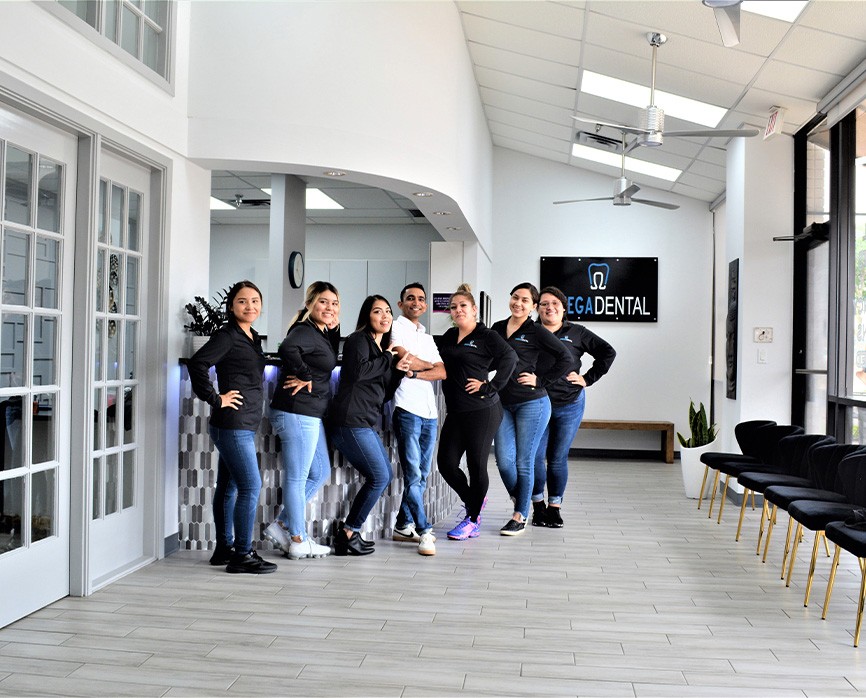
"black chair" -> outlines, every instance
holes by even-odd
[[[844,503],[810,500],[797,500],[792,502],[788,509],[789,516],[796,521],[797,525],[794,535],[786,583],[789,587],[796,558],[796,553],[803,527],[815,532],[815,536],[804,598],[804,606],[808,606],[810,593],[817,557],[819,542],[824,540],[824,532],[828,524],[834,521],[844,521],[852,516],[856,510],[866,507],[866,452],[860,451],[843,459],[838,466],[838,476],[842,493],[848,501]]]
[[[793,425],[773,425],[761,427],[756,430],[755,438],[759,442],[757,448],[757,457],[760,462],[756,464],[737,461],[728,461],[717,464],[717,470],[726,476],[719,509],[718,523],[721,522],[727,491],[731,478],[737,478],[742,472],[769,472],[784,473],[784,467],[773,463],[774,454],[779,442],[787,436],[803,434],[804,428]]]
[[[763,493],[767,487],[774,485],[784,485],[796,487],[814,487],[815,483],[808,476],[808,454],[815,446],[836,444],[835,438],[822,434],[804,434],[788,436],[780,440],[774,452],[772,465],[780,467],[784,472],[748,471],[740,473],[737,480],[744,489],[735,541],[739,540],[746,507],[746,503],[749,493]],[[756,555],[760,553],[760,546],[769,510],[766,499],[763,500]]]
[[[861,579],[859,599],[857,610],[853,646],[858,647],[866,595],[866,530],[861,522],[851,525],[845,522],[838,521],[827,524],[825,531],[826,538],[835,544],[835,550],[827,587],[822,615],[822,620],[826,619],[829,604],[839,562],[840,553],[843,549],[857,557],[861,573]]]
[[[815,484],[811,487],[796,487],[780,485],[772,485],[764,490],[764,501],[771,506],[762,562],[766,562],[770,541],[779,509],[786,512],[793,501],[802,500],[810,500],[834,502],[846,502],[847,498],[842,493],[842,486],[838,479],[838,465],[846,457],[861,450],[861,446],[853,444],[835,444],[826,446],[817,446],[809,452],[807,457],[809,464],[808,469],[809,477]],[[794,520],[789,518],[781,568],[781,578],[785,579],[785,572],[787,563]]]
[[[700,459],[705,465],[705,470],[702,481],[699,495],[697,508],[700,510],[707,478],[710,470],[717,470],[717,464],[734,460],[745,462],[760,463],[757,454],[759,450],[759,440],[755,438],[755,434],[758,429],[765,426],[774,426],[777,422],[770,420],[751,420],[738,423],[734,429],[734,434],[742,453],[708,452],[701,455]],[[717,471],[712,485],[717,488],[719,476]]]

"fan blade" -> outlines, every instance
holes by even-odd
[[[601,125],[613,128],[625,133],[636,135],[651,133],[647,129],[615,123],[597,119],[597,118],[586,115],[577,114],[572,116],[573,119],[584,123]]]
[[[731,6],[715,7],[713,11],[724,47],[732,47],[740,44],[740,4],[730,5]]]
[[[556,205],[561,204],[566,204],[582,202],[601,201],[612,201],[614,197],[602,197],[598,198],[593,198],[570,200],[555,201],[552,203]]]
[[[617,194],[618,196],[626,198],[630,198],[640,190],[640,187],[636,184],[632,184],[625,189]]]
[[[681,137],[750,137],[759,135],[759,130],[755,129],[717,129],[713,130],[679,131],[665,131],[664,136]]]
[[[662,202],[650,200],[635,198],[631,198],[631,202],[638,203],[655,207],[671,210],[675,210],[681,207],[678,205]]]

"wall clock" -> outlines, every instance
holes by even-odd
[[[304,278],[304,259],[303,254],[299,251],[293,251],[290,255],[288,263],[288,276],[290,284],[293,288],[299,288],[302,286]]]

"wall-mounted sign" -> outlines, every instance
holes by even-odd
[[[451,293],[432,293],[432,312],[437,313],[450,313],[450,305]]]
[[[658,270],[658,258],[542,257],[540,264],[540,283],[542,288],[549,285],[558,287],[568,298],[567,316],[569,320],[584,322],[590,321],[625,322],[657,322]]]

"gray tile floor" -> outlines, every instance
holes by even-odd
[[[411,545],[380,541],[374,556],[281,562],[277,573],[262,577],[232,576],[208,565],[206,553],[180,553],[135,573],[88,598],[66,598],[0,631],[0,694],[83,696],[208,696],[231,695],[352,696],[537,695],[568,696],[844,696],[866,690],[866,649],[852,646],[860,574],[856,561],[844,552],[827,621],[820,620],[830,559],[821,557],[809,608],[802,606],[811,538],[801,545],[791,589],[779,579],[785,516],[774,538],[767,565],[754,555],[759,511],[748,511],[742,540],[735,544],[736,510],[730,505],[720,526],[681,494],[679,467],[649,462],[573,461],[563,530],[529,528],[522,537],[506,538],[497,534],[509,513],[508,501],[494,466],[490,468],[491,498],[480,538],[461,543],[444,539],[452,520],[439,522],[436,557],[420,557]]]

